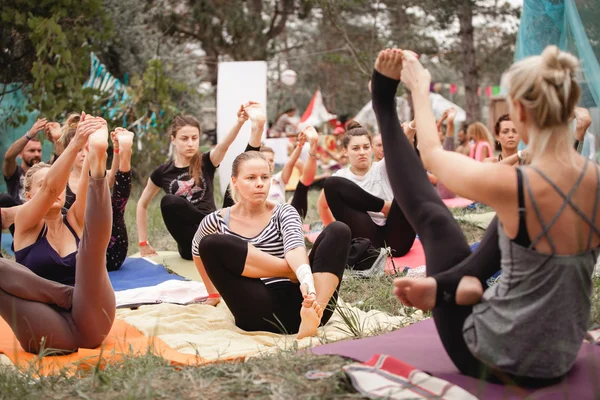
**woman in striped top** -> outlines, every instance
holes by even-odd
[[[235,317],[236,325],[243,330],[298,333],[298,339],[314,335],[319,325],[327,322],[332,315],[350,248],[350,229],[341,222],[332,223],[324,230],[316,241],[309,258],[306,253],[301,222],[298,212],[289,204],[275,204],[267,200],[271,181],[271,169],[265,156],[259,152],[249,151],[239,155],[233,162],[231,184],[232,196],[237,203],[233,206],[212,213],[203,219],[192,243],[192,252],[195,263],[209,293],[209,304],[216,305],[222,296]]]

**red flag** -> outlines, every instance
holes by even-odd
[[[457,93],[457,85],[455,84],[451,84],[449,90],[450,94],[454,94]]]

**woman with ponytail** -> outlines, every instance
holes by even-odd
[[[214,199],[214,177],[216,169],[222,161],[229,147],[249,117],[241,105],[237,113],[237,121],[227,136],[212,150],[206,153],[199,152],[199,144],[201,129],[199,121],[191,115],[180,115],[174,118],[169,130],[169,135],[174,147],[174,159],[156,168],[151,175],[137,205],[136,217],[141,256],[149,256],[158,254],[147,241],[147,209],[153,197],[162,189],[166,194],[161,201],[161,211],[163,219],[168,230],[178,244],[178,251],[182,258],[192,261],[191,243],[198,226],[205,216],[216,210]]]

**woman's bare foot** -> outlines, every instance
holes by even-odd
[[[474,277],[470,276],[464,276],[459,283],[457,289],[455,298],[458,305],[463,305],[467,306],[476,304],[480,302],[483,295],[483,288],[480,280]]]
[[[133,144],[134,134],[133,132],[124,129],[120,129],[116,131],[117,135],[116,135],[119,143],[120,149],[123,151],[130,152]]]
[[[435,307],[437,288],[437,281],[431,277],[425,278],[399,278],[394,280],[394,293],[404,305],[418,308],[422,310],[430,310]],[[473,305],[479,303],[483,294],[483,289],[481,283],[477,278],[470,276],[463,276],[456,290],[455,300],[457,305]]]
[[[87,156],[89,158],[90,170],[91,176],[95,179],[100,179],[105,176],[106,168],[106,162],[107,156],[106,152],[108,148],[108,132],[106,128],[106,122],[104,121],[103,127],[91,135],[89,141],[89,152]],[[106,131],[106,135],[104,135],[104,131]]]
[[[313,301],[312,305],[307,307],[303,304],[300,311],[301,321],[297,336],[298,340],[315,335],[320,324],[323,313],[322,309],[319,304],[315,301]]]
[[[401,50],[393,49],[385,49],[380,52],[375,63],[375,68],[378,72],[387,77],[396,80],[400,80],[400,75],[402,63],[401,64],[402,55]]]
[[[244,109],[247,114],[249,118],[252,122],[260,123],[264,123],[266,120],[266,115],[262,107],[259,103],[252,103],[244,107]]]
[[[398,278],[394,280],[394,293],[396,296],[404,305],[418,308],[422,310],[430,310],[435,306],[437,283],[434,278],[430,277],[425,278]]]

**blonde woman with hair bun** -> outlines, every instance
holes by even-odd
[[[600,174],[597,166],[574,151],[571,123],[580,92],[575,76],[578,65],[576,58],[552,46],[545,49],[542,55],[528,58],[513,65],[508,72],[510,117],[531,153],[528,166],[515,167],[499,163],[481,163],[453,152],[444,151],[439,141],[429,98],[431,76],[412,52],[395,49],[382,51],[377,59],[373,76],[373,104],[386,152],[396,155],[385,160],[395,200],[421,239],[427,259],[427,278],[396,278],[394,294],[406,305],[432,311],[440,338],[450,358],[463,374],[495,382],[510,381],[522,386],[539,387],[555,384],[564,378],[574,364],[589,323],[591,305],[592,275],[595,262],[600,253]],[[472,254],[459,226],[430,185],[424,169],[435,174],[453,193],[492,206],[497,214],[496,229],[488,230],[478,250]],[[402,130],[395,109],[395,95],[400,79],[411,92],[424,170]],[[499,268],[503,270],[496,284],[484,291],[488,280]]]

